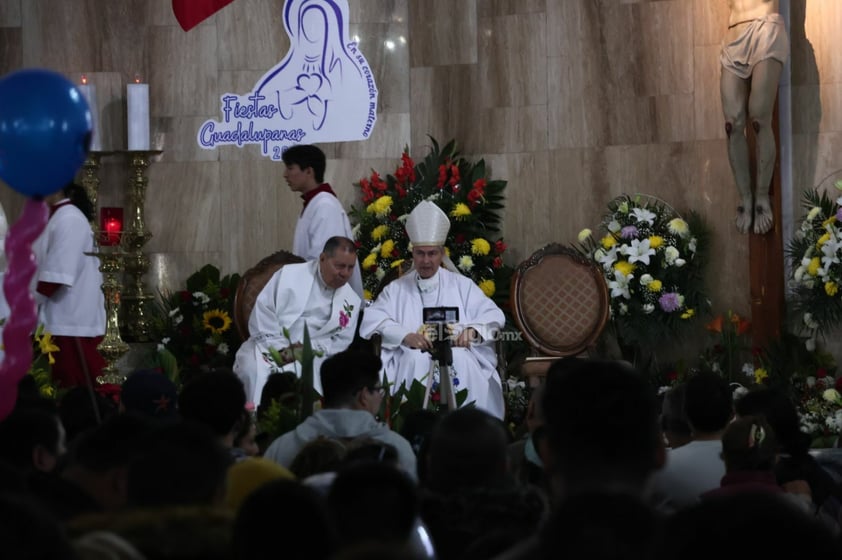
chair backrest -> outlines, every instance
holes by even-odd
[[[246,341],[249,337],[248,324],[251,312],[260,293],[274,274],[286,264],[306,262],[304,259],[287,251],[282,250],[264,258],[242,275],[238,285],[234,300],[234,323],[241,338]]]
[[[610,301],[606,283],[599,267],[572,248],[556,244],[550,244],[536,252],[528,259],[519,265],[512,278],[511,300],[515,322],[529,345],[542,355],[559,357],[574,356],[582,353],[595,343],[608,322]]]

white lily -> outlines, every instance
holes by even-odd
[[[641,240],[633,239],[630,245],[624,245],[620,250],[621,254],[626,255],[630,263],[641,262],[647,265],[650,265],[650,257],[655,255],[655,250],[650,247],[650,243],[648,239]]]

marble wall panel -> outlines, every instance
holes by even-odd
[[[693,44],[689,32],[693,27],[693,6],[691,2],[647,2],[640,5],[641,60],[642,78],[641,90],[644,95],[690,94],[693,89]]]
[[[409,6],[409,20],[412,26],[410,37],[410,68],[455,64],[469,64],[477,62],[477,21],[476,0],[461,0],[457,2],[450,0],[411,0]]]
[[[216,57],[208,55],[216,52],[218,37],[216,26],[197,26],[186,34],[180,27],[152,27],[147,30],[148,49],[145,61],[146,71],[142,75],[150,85],[150,112],[152,116],[191,116],[217,114],[219,106],[218,66]],[[167,60],[166,64],[159,63]]]
[[[511,107],[547,104],[547,76],[546,17],[541,13],[533,13],[481,18],[479,22],[479,67],[481,99],[482,107]]]
[[[220,226],[221,222],[219,162],[207,162],[166,163],[158,161],[151,164],[148,169],[148,183],[146,199],[146,224],[153,237],[145,247],[150,253],[161,252],[219,252],[222,248],[223,230]],[[226,184],[226,188],[230,189],[231,185]]]
[[[554,208],[548,201],[548,194],[555,186],[549,175],[549,159],[547,151],[534,151],[520,154],[514,153],[491,155],[485,158],[490,175],[494,179],[503,179],[507,181],[505,192],[506,198],[502,232],[498,237],[504,237],[509,248],[504,255],[504,261],[508,264],[515,266],[545,244],[553,240]]]
[[[374,23],[396,23],[407,24],[409,16],[409,0],[364,0],[366,1],[349,2],[350,13],[349,14],[349,19],[352,24],[361,22]]]
[[[256,161],[231,161],[220,164],[221,204],[220,229],[224,232],[221,249],[230,271],[243,272],[264,257],[280,249],[291,250],[294,227],[301,208],[301,202],[297,195],[291,192],[283,180],[281,166],[268,160]]]
[[[0,27],[20,27],[22,22],[21,11],[21,4],[22,0],[0,0]]]
[[[693,46],[719,46],[726,31],[728,22],[729,10],[727,2],[718,0],[692,0]]]
[[[478,65],[455,65],[445,66],[414,68],[410,69],[410,104],[413,109],[411,115],[411,139],[412,153],[414,157],[424,153],[423,147],[419,153],[418,148],[429,144],[428,135],[432,136],[441,142],[446,142],[452,138],[457,138],[464,152],[481,152],[482,137],[481,126],[481,114],[478,110],[480,93],[476,85],[478,81]]]
[[[842,57],[839,46],[839,31],[842,27],[842,5],[832,0],[818,0],[807,3],[804,24],[805,32],[814,50],[819,75],[822,83],[836,83],[842,80]]]
[[[668,142],[691,141],[697,139],[695,115],[695,98],[692,94],[682,94],[658,96],[652,98],[654,109],[654,140],[659,143]]]
[[[481,133],[480,152],[485,153],[511,153],[540,151],[547,148],[547,108],[543,104],[521,108],[503,107],[482,110],[480,117],[480,129]]]
[[[22,29],[14,27],[0,27],[0,76],[22,67]]]
[[[150,266],[144,278],[148,286],[153,286],[152,290],[154,294],[159,291],[164,294],[184,289],[184,281],[192,274],[207,264],[212,264],[218,267],[223,275],[239,271],[230,267],[226,261],[228,256],[221,252],[189,252],[178,251],[174,252],[157,252],[149,254]]]
[[[239,0],[213,15],[218,32],[219,70],[258,70],[267,71],[282,60],[290,48],[290,40],[284,28],[283,19],[283,3],[273,0]],[[260,47],[255,49],[255,41],[259,37]]]
[[[694,122],[696,138],[700,140],[717,139],[725,139],[725,134],[720,93],[720,79],[721,65],[719,61],[720,46],[702,46],[694,48]]]
[[[477,0],[477,13],[479,18],[483,18],[521,14],[545,13],[547,9],[547,0]]]
[[[807,9],[806,0],[792,0],[790,4],[790,35],[791,53],[790,57],[791,83],[796,86],[811,85],[818,85],[821,80],[816,58],[816,48],[811,41],[816,41],[818,31],[814,22],[816,18],[811,11],[810,22],[810,33],[807,32]]]
[[[397,113],[409,113],[409,93],[410,75],[408,71],[409,64],[408,27],[406,23],[389,23],[356,23],[351,25],[351,37],[357,37],[360,51],[364,54],[373,72],[378,91],[378,112]]]
[[[609,124],[605,108],[608,104],[607,93],[602,84],[595,65],[587,65],[585,60],[575,56],[548,57],[547,70],[548,92],[548,148],[553,149],[567,147],[591,147],[605,144],[609,136]]]

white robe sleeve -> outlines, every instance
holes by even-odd
[[[365,309],[360,328],[360,337],[370,339],[373,334],[378,333],[382,335],[383,348],[395,348],[399,346],[405,337],[414,332],[394,319],[400,316],[399,303],[402,298],[403,291],[399,281],[394,281],[383,290],[369,307]]]

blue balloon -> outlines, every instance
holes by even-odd
[[[89,147],[92,133],[92,116],[86,100],[72,82],[56,72],[39,69],[26,69],[11,73],[0,79],[0,178],[14,190],[24,195],[43,197],[58,191],[71,182],[84,161]]]

